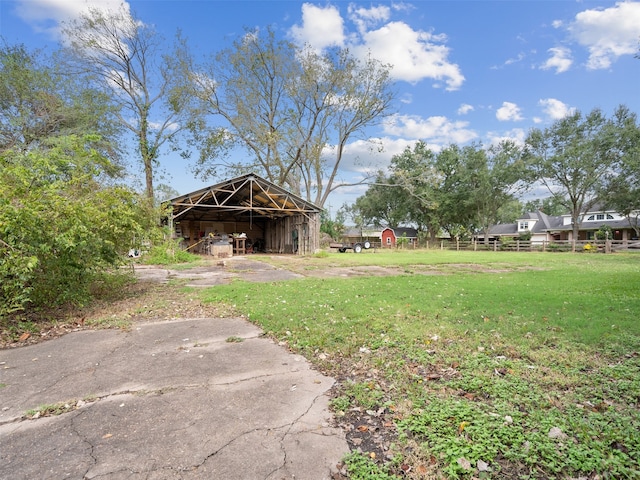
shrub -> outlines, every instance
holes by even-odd
[[[137,195],[128,188],[102,185],[99,180],[110,163],[93,150],[87,150],[84,139],[71,136],[58,139],[58,143],[47,150],[33,150],[23,154],[4,150],[0,156],[0,283],[0,316],[22,310],[28,305],[35,307],[85,303],[90,296],[91,280],[96,273],[120,265],[129,246],[132,236],[149,227],[143,227],[144,220],[148,218]]]
[[[154,244],[149,252],[143,256],[143,263],[154,265],[166,265],[191,262],[197,260],[198,256],[185,250],[180,247],[179,240],[167,238]]]

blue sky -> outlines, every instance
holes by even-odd
[[[575,109],[586,112],[598,106],[609,116],[620,103],[640,114],[640,59],[634,58],[640,47],[640,2],[546,0],[369,2],[229,1],[199,0],[132,0],[125,4],[141,21],[152,25],[169,40],[180,28],[197,56],[210,54],[230,45],[248,27],[273,27],[281,35],[297,42],[307,42],[318,48],[335,45],[347,46],[355,55],[369,53],[392,66],[398,97],[394,115],[385,123],[366,132],[368,137],[381,141],[385,151],[371,154],[368,143],[359,139],[349,144],[340,177],[347,182],[362,177],[365,169],[385,167],[391,157],[421,139],[437,150],[453,142],[461,145],[475,141],[488,145],[506,137],[522,142],[530,128],[543,128]],[[77,15],[88,5],[117,7],[121,0],[0,0],[0,35],[10,43],[25,43],[28,47],[56,47],[59,23]],[[168,175],[163,181],[183,194],[215,182],[195,179],[184,160],[166,152],[161,162]],[[367,188],[360,186],[335,191],[325,206],[334,211],[344,202],[351,203]]]

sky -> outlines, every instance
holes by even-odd
[[[621,103],[640,115],[640,59],[634,57],[640,52],[640,1],[503,0],[499,1],[474,0],[410,1],[391,2],[309,1],[131,0],[123,3],[135,16],[170,40],[180,29],[196,56],[207,56],[226,48],[248,28],[273,28],[281,37],[319,49],[334,46],[348,47],[354,55],[370,55],[391,66],[398,98],[393,107],[394,114],[348,145],[339,176],[345,182],[359,181],[369,168],[385,168],[392,157],[421,139],[435,151],[452,144],[464,145],[475,142],[488,146],[506,138],[522,143],[532,128],[545,129],[558,119],[577,110],[586,113],[598,107],[609,117]],[[31,48],[55,49],[59,41],[59,23],[74,18],[89,6],[119,7],[121,0],[0,0],[0,34],[8,44],[22,43]],[[217,182],[195,178],[185,159],[165,151],[160,161],[166,176],[163,180],[182,195]],[[366,191],[366,186],[344,187],[333,193],[325,206],[333,213],[344,203],[350,204]],[[367,139],[381,142],[382,152],[372,152]]]

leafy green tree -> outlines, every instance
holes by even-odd
[[[473,203],[476,215],[475,222],[482,231],[484,240],[488,243],[490,227],[498,222],[505,206],[514,200],[527,188],[525,163],[522,158],[522,151],[514,142],[506,141],[485,150],[479,147],[469,158],[466,168],[471,170],[469,189],[472,193]]]
[[[525,141],[532,173],[552,194],[557,196],[571,214],[573,246],[574,251],[582,216],[596,201],[608,174],[613,171],[619,171],[622,161],[634,146],[625,141],[625,132],[631,123],[635,125],[635,116],[626,107],[620,106],[614,113],[613,118],[609,119],[598,109],[594,109],[587,115],[577,112],[557,121],[550,127],[543,130],[533,129]]]
[[[424,142],[417,142],[414,146],[393,157],[390,166],[390,177],[380,176],[364,195],[356,201],[356,205],[366,218],[372,219],[378,225],[384,221],[387,225],[395,227],[402,223],[411,223],[417,225],[419,230],[429,231],[430,241],[434,241],[440,230],[445,229],[454,237],[469,236],[478,226],[484,230],[486,239],[489,227],[500,220],[506,205],[514,201],[517,194],[525,189],[526,170],[520,149],[512,142],[504,142],[486,150],[480,145],[459,146],[452,145],[435,154]]]
[[[120,132],[119,126],[115,119],[110,99],[106,95],[89,88],[76,78],[58,70],[56,62],[37,51],[30,51],[23,45],[10,45],[5,43],[0,50],[0,151],[26,152],[35,148],[45,149],[56,138],[71,135],[79,135],[96,134],[91,137],[91,145],[111,160],[111,174],[120,166],[121,152],[116,139]]]
[[[49,144],[47,150],[33,149],[26,152],[4,151],[0,153],[0,286],[0,316],[24,309],[28,304],[35,307],[68,304],[81,304],[89,298],[91,282],[95,275],[107,268],[119,265],[131,245],[132,236],[140,233],[150,226],[142,224],[143,215],[136,194],[126,188],[115,186],[106,186],[98,180],[110,169],[109,161],[89,146],[98,139],[87,137],[67,136],[57,138]]]
[[[338,172],[348,142],[364,134],[366,128],[379,122],[389,113],[394,94],[391,88],[390,67],[370,58],[360,61],[342,48],[319,53],[310,48],[299,48],[285,40],[277,39],[274,31],[269,29],[264,33],[249,30],[229,48],[221,52],[211,61],[199,67],[191,76],[194,94],[206,102],[208,113],[223,120],[223,124],[203,130],[201,125],[196,126],[199,143],[205,145],[196,166],[196,172],[205,177],[216,175],[220,168],[238,173],[258,169],[268,180],[305,195],[307,199],[322,207],[330,193],[345,184],[339,181]],[[249,162],[226,162],[226,155],[235,145],[250,153]]]
[[[519,217],[520,219],[523,212],[523,205],[518,199],[514,199],[508,201],[501,206],[499,210],[496,223],[499,224],[511,223],[515,222]]]
[[[344,232],[345,228],[344,222],[345,218],[343,212],[339,210],[337,214],[335,219],[332,219],[328,211],[322,210],[320,215],[321,217],[321,222],[320,231],[330,236],[332,239],[337,240],[341,237]]]
[[[436,154],[434,165],[438,178],[438,182],[434,197],[439,213],[441,225],[453,238],[460,238],[468,236],[475,230],[476,214],[476,206],[474,202],[478,199],[475,193],[477,188],[474,169],[476,157],[481,155],[475,145],[460,147],[456,145],[451,145]]]
[[[606,205],[626,217],[629,224],[634,230],[636,238],[640,238],[640,174],[636,168],[625,165],[619,175],[607,182],[606,187],[606,193],[602,195],[606,200]]]
[[[627,217],[630,226],[634,229],[636,238],[640,237],[640,127],[637,120],[637,115],[624,112],[624,117],[618,123],[621,127],[618,131],[618,141],[624,152],[619,171],[612,170],[607,173],[604,183],[599,193],[602,202],[609,208],[615,209],[619,213]]]
[[[559,216],[566,213],[567,209],[564,205],[564,201],[560,195],[552,195],[543,199],[535,199],[527,201],[523,205],[520,213],[534,212],[539,210],[548,215],[555,216]]]
[[[400,154],[393,157],[391,161],[391,167],[393,182],[402,188],[402,192],[396,191],[395,195],[402,201],[403,207],[407,212],[407,222],[416,224],[419,231],[427,231],[430,241],[434,242],[441,228],[441,212],[438,207],[437,192],[442,178],[437,171],[435,165],[436,156],[428,147],[426,143],[418,140],[412,150],[409,146]]]
[[[154,174],[162,148],[173,142],[191,123],[198,123],[200,111],[196,100],[186,88],[184,71],[191,62],[188,49],[183,39],[178,36],[173,47],[165,47],[162,38],[153,28],[131,15],[124,5],[117,11],[110,11],[94,8],[78,19],[65,24],[63,30],[66,46],[66,62],[71,72],[83,75],[90,80],[95,87],[112,98],[118,109],[118,121],[133,137],[144,172],[146,197],[152,201],[154,197]]]
[[[370,185],[364,195],[356,199],[354,207],[365,225],[373,225],[377,227],[385,227],[396,228],[410,220],[408,206],[406,202],[406,193],[400,184],[396,183],[393,177],[386,177],[380,172],[374,184]]]

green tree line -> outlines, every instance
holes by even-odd
[[[575,112],[543,129],[532,129],[521,146],[509,140],[487,148],[480,144],[464,146],[452,145],[437,151],[420,141],[393,157],[388,172],[379,172],[377,179],[353,205],[345,209],[363,225],[384,226],[415,225],[433,240],[442,231],[454,238],[463,238],[481,232],[486,240],[490,225],[513,222],[525,211],[540,209],[551,215],[568,213],[572,216],[575,239],[582,214],[598,202],[627,216],[631,227],[639,234],[637,213],[640,209],[640,129],[636,114],[620,105],[609,118],[598,108],[586,114]],[[536,185],[547,190],[547,198],[523,203],[519,200]]]
[[[152,217],[136,192],[120,183],[124,168],[117,140],[119,130],[107,98],[49,66],[53,63],[38,52],[29,52],[22,46],[5,46],[0,54],[0,317],[29,308],[84,303],[89,299],[92,284],[104,272],[120,265],[132,243],[133,236],[152,231]]]

